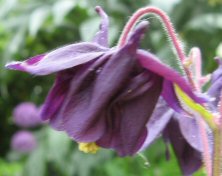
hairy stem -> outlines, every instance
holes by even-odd
[[[222,140],[221,135],[222,137],[222,132],[220,127],[218,127],[218,128],[214,130],[214,146],[213,161],[213,176],[219,176],[221,175],[221,171],[222,157],[221,153],[222,145]]]
[[[183,50],[180,40],[177,37],[176,33],[172,24],[168,16],[161,10],[155,7],[145,7],[136,11],[129,20],[125,26],[119,41],[118,46],[122,46],[126,43],[128,35],[133,28],[139,20],[140,19],[144,16],[151,13],[152,14],[154,14],[160,17],[162,21],[162,23],[166,29],[167,33],[173,44],[175,48],[179,58],[180,58],[182,62],[184,61],[186,57]]]
[[[213,159],[214,157],[213,164],[213,176],[220,176],[222,171],[221,169],[222,165],[222,92],[221,90],[220,99],[220,100],[218,104],[218,108],[219,116],[217,117],[215,117],[215,123],[217,124],[217,128],[213,131],[214,133],[214,148]]]
[[[196,89],[194,81],[193,83],[192,75],[190,71],[184,64],[185,60],[186,60],[186,56],[183,49],[182,45],[179,39],[178,38],[172,23],[170,19],[165,12],[158,8],[149,6],[151,7],[145,7],[138,10],[133,14],[126,24],[120,37],[118,44],[118,46],[123,46],[127,41],[129,34],[139,20],[143,17],[148,14],[153,14],[158,16],[159,17],[160,17],[162,24],[164,27],[166,31],[166,33],[168,37],[172,42],[172,43],[175,48],[179,59],[178,62],[181,69],[185,71],[186,76],[189,82],[192,86],[195,91]]]
[[[200,129],[201,140],[203,145],[203,152],[202,154],[204,165],[206,169],[207,175],[210,176],[212,175],[212,160],[210,152],[210,150],[209,146],[210,142],[208,138],[207,132],[205,126],[205,124],[202,118],[198,118],[197,121],[198,121],[198,125]]]

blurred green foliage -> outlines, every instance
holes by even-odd
[[[32,153],[28,155],[22,155],[10,150],[10,139],[13,133],[19,129],[13,123],[11,118],[13,107],[19,103],[25,101],[32,101],[39,105],[43,103],[44,99],[53,81],[54,76],[40,77],[36,77],[14,71],[9,71],[4,69],[4,65],[11,60],[21,60],[37,54],[42,53],[65,44],[81,41],[90,41],[97,30],[100,22],[100,19],[94,10],[95,5],[99,5],[103,7],[110,17],[110,47],[116,43],[124,25],[131,14],[138,8],[149,5],[154,5],[164,10],[168,13],[172,20],[178,33],[182,40],[187,54],[192,46],[200,46],[203,56],[203,67],[204,73],[208,73],[215,69],[216,65],[213,59],[216,54],[222,54],[222,35],[222,4],[220,0],[194,0],[190,1],[184,0],[142,0],[138,1],[126,0],[40,0],[0,0],[0,67],[0,114],[1,118],[0,129],[0,176],[87,176],[91,175],[124,176],[153,175],[157,176],[174,175],[181,175],[175,158],[172,152],[171,160],[167,162],[164,156],[165,150],[163,142],[159,141],[149,148],[143,155],[149,160],[149,167],[143,157],[138,156],[131,158],[117,158],[114,153],[107,151],[102,151],[95,155],[86,155],[77,151],[77,146],[66,135],[52,130],[46,125],[37,128],[33,130],[38,139],[39,144],[37,149]],[[175,67],[175,57],[173,51],[161,25],[152,15],[146,18],[151,23],[149,31],[142,43],[143,48],[147,49],[156,54],[165,62]],[[203,175],[202,170],[195,175]]]

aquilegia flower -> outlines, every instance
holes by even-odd
[[[27,131],[18,131],[18,132],[14,134],[11,140],[11,148],[16,151],[23,153],[27,153],[33,151],[36,147],[37,146],[37,142],[34,135],[31,132]]]
[[[13,119],[16,125],[20,126],[25,128],[32,127],[36,126],[42,123],[42,121],[40,117],[40,112],[38,108],[34,103],[30,102],[23,102],[16,106],[14,110],[13,111]]]
[[[166,65],[160,62],[156,56],[144,50],[138,49],[140,40],[148,24],[147,22],[141,22],[132,33],[125,45],[112,48],[108,48],[107,40],[108,34],[108,18],[101,8],[97,8],[97,12],[101,15],[103,20],[99,31],[93,41],[67,45],[50,52],[36,56],[22,62],[12,62],[6,65],[7,68],[23,71],[37,75],[47,75],[53,73],[57,73],[56,80],[45,101],[42,113],[43,120],[49,120],[51,125],[56,129],[64,131],[76,141],[80,143],[80,149],[90,152],[97,150],[97,145],[102,147],[115,149],[120,156],[132,155],[136,153],[142,146],[149,131],[146,127],[147,122],[149,121],[161,92],[167,102],[175,109],[180,112],[182,108],[179,102],[174,89],[176,87],[182,91],[194,101],[202,104],[205,100],[195,95],[186,80],[178,73]]]

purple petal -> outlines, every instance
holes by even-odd
[[[78,133],[78,129],[82,127],[80,126],[76,127],[75,120],[78,120],[78,118],[83,119],[84,116],[88,116],[91,113],[89,109],[88,104],[90,104],[91,98],[93,92],[92,87],[94,84],[95,79],[97,75],[100,71],[103,65],[110,56],[110,55],[111,54],[105,55],[98,59],[90,62],[79,67],[81,68],[77,70],[75,74],[71,74],[72,78],[71,83],[70,81],[69,89],[67,92],[66,98],[61,107],[61,110],[57,113],[55,117],[50,120],[50,123],[55,129],[60,130],[68,130],[67,128],[72,131],[72,130],[76,130]],[[74,133],[70,132],[70,134],[72,138]],[[81,125],[85,127],[85,124]],[[100,130],[99,126],[97,129]],[[94,135],[93,131],[91,134]],[[99,119],[103,120],[103,118],[101,118]],[[69,121],[74,121],[72,122]]]
[[[102,21],[100,25],[100,29],[98,33],[97,31],[97,33],[93,40],[95,42],[102,46],[107,47],[108,47],[108,31],[109,23],[109,19],[107,15],[103,10],[101,7],[97,6],[96,8],[96,12],[101,16],[102,20]]]
[[[181,169],[183,174],[184,175],[188,176],[193,174],[196,171],[202,166],[201,155],[201,153],[190,146],[189,144],[184,138],[180,130],[180,128],[178,122],[177,123],[176,119],[171,119],[171,120],[168,124],[164,132],[164,136],[169,139],[173,147],[174,151],[179,163]]]
[[[175,93],[174,88],[172,82],[168,81],[169,80],[164,80],[163,85],[163,90],[161,94],[166,102],[167,102],[167,104],[177,112],[179,113],[183,113],[183,110],[177,97]]]
[[[218,57],[216,57],[215,60],[216,60],[218,64],[218,68],[214,71],[211,78],[211,82],[216,82],[216,80],[222,77],[222,59]]]
[[[139,151],[145,140],[147,135],[147,130],[146,125],[148,121],[151,116],[155,106],[160,94],[162,86],[162,78],[152,73],[146,73],[145,77],[144,73],[140,74],[131,81],[128,87],[126,87],[122,93],[114,100],[113,105],[110,109],[112,117],[108,117],[107,122],[107,131],[105,135],[97,142],[100,146],[108,148],[112,148],[116,150],[120,156],[132,155]]]
[[[57,114],[58,113],[67,94],[67,92],[69,88],[71,79],[73,78],[74,72],[73,70],[65,70],[67,71],[59,72],[57,75],[56,80],[47,97],[42,107],[41,112],[41,116],[42,120],[54,119]]]
[[[22,64],[22,62],[16,61],[12,61],[12,62],[6,65],[5,67],[9,69],[23,71],[23,72],[27,72],[26,67],[25,68]],[[40,54],[42,55],[38,55],[31,58],[23,62],[26,62],[27,65],[34,65],[44,58],[45,54]]]
[[[140,150],[144,150],[146,148],[152,143],[153,143],[155,139],[157,139],[165,128],[170,119],[173,117],[174,111],[171,109],[169,107],[163,99],[163,98],[160,97],[153,113],[146,126],[148,130],[148,134],[146,139],[143,145]]]
[[[140,62],[143,67],[148,69],[161,76],[165,79],[172,82],[172,83],[176,83],[181,89],[195,101],[198,103],[202,103],[206,102],[206,99],[204,97],[200,97],[193,93],[193,92],[190,86],[184,78],[176,71],[167,66],[160,62],[158,58],[154,55],[148,52],[141,50],[140,49],[137,53],[137,56]]]
[[[41,75],[45,75],[71,68],[78,65],[82,64],[95,59],[99,57],[104,54],[105,51],[108,51],[108,49],[93,43],[80,43],[78,44],[73,44],[62,47],[48,53],[33,57],[25,61],[21,62],[12,62],[6,65],[6,68],[12,69],[16,69],[22,71],[28,72],[32,74]]]
[[[212,105],[210,105],[215,111],[217,108],[218,103],[220,100],[221,93],[222,89],[222,60],[218,58],[217,61],[220,65],[219,66],[212,74],[211,84],[207,92],[207,94],[211,96],[211,97],[215,99],[213,100]]]
[[[179,126],[183,136],[189,144],[190,145],[195,149],[198,151],[203,152],[203,146],[201,140],[201,136],[200,132],[199,125],[196,118],[194,118],[178,114],[179,113],[175,113],[175,117],[177,120],[179,124]],[[208,136],[210,142],[212,138],[213,138],[212,133],[209,129],[206,129]],[[210,148],[212,149],[212,145]],[[211,151],[212,153],[212,150]]]

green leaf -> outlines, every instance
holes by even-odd
[[[29,155],[24,171],[24,175],[27,176],[43,176],[45,175],[46,163],[46,158],[45,151],[43,146],[38,146],[38,148]]]
[[[217,48],[216,51],[216,55],[222,58],[222,41]]]
[[[18,52],[20,46],[23,41],[25,36],[25,32],[26,30],[25,26],[20,26],[20,27],[15,34],[10,42],[8,46],[8,49],[6,54],[10,56],[11,55],[17,52]]]
[[[93,17],[83,23],[80,27],[80,34],[83,41],[92,41],[92,40],[99,28],[100,22],[101,19],[98,17]]]
[[[3,176],[21,176],[22,166],[22,164],[17,162],[14,162],[10,163],[5,161],[1,159],[0,160],[0,175]]]
[[[35,36],[36,35],[38,31],[41,27],[46,19],[48,17],[50,8],[47,6],[43,7],[41,7],[33,11],[31,15],[30,14],[29,24],[28,29],[29,27],[29,33],[31,36]]]
[[[48,160],[53,162],[57,165],[56,166],[60,168],[60,170],[63,170],[66,165],[67,157],[69,154],[70,146],[72,142],[72,141],[65,133],[56,131],[52,129],[48,128],[47,131],[47,146],[46,144],[47,150],[47,156]]]
[[[9,0],[5,1],[2,1],[0,4],[0,18],[4,18],[15,6],[16,8],[17,3],[18,5],[18,0]]]
[[[205,14],[197,16],[193,18],[192,19],[187,25],[186,27],[189,29],[198,30],[202,30],[208,32],[212,32],[213,29],[222,29],[222,15],[220,14],[215,13],[213,14]]]
[[[75,7],[76,3],[75,1],[69,0],[64,0],[62,1],[58,1],[53,5],[52,10],[54,21],[55,24],[57,25],[61,23],[62,23],[62,22],[67,14]]]

